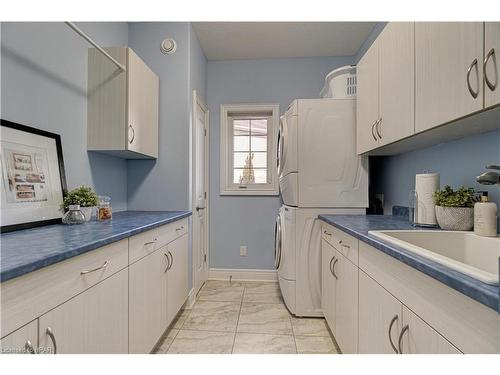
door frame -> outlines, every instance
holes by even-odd
[[[198,229],[195,223],[194,216],[196,212],[196,192],[195,188],[196,174],[195,162],[196,152],[195,148],[196,138],[195,126],[197,106],[199,105],[205,112],[205,125],[206,133],[204,145],[205,163],[204,183],[206,188],[205,209],[205,220],[206,224],[205,237],[207,259],[206,263],[208,279],[210,254],[209,229],[210,206],[209,175],[210,157],[209,146],[209,110],[207,106],[196,90],[193,90],[192,97],[192,107],[190,133],[190,150],[191,167],[190,180],[190,206],[193,217],[192,220],[192,282],[193,284],[190,298],[193,302],[199,290],[195,290],[196,286],[196,267],[195,256],[197,249],[195,249],[195,240]]]

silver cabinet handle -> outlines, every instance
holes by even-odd
[[[402,339],[405,332],[409,330],[409,325],[405,325],[400,333],[398,340],[398,344],[399,354],[404,354],[402,348]]]
[[[382,139],[382,137],[380,133],[379,126],[380,124],[381,126],[382,121],[382,117],[376,122],[375,126],[376,134],[378,135],[379,139]]]
[[[328,232],[327,232],[325,229],[323,233],[326,235],[331,236],[332,234]]]
[[[342,247],[347,248],[351,249],[350,248],[350,245],[344,244],[342,240],[340,240],[339,243]]]
[[[330,271],[333,276],[334,274],[332,268],[332,263],[335,258],[336,257],[332,257],[329,264]]]
[[[174,262],[174,258],[171,252],[169,251],[167,252],[170,254],[170,258],[171,260],[169,264],[168,270],[170,270],[172,267]]]
[[[203,207],[197,206],[195,208],[197,212],[201,210],[203,210],[207,207]]]
[[[134,140],[135,138],[135,131],[131,123],[129,126],[129,142],[131,145]],[[130,138],[130,129],[132,132],[132,138]]]
[[[374,128],[378,121],[378,120],[372,124],[371,131],[372,135],[374,140],[377,141],[377,139],[374,132]]]
[[[396,354],[399,354],[399,352],[395,345],[393,343],[391,334],[392,332],[392,328],[394,324],[398,319],[398,315],[395,315],[391,320],[389,325],[388,332],[389,341],[392,348]]]
[[[170,264],[170,259],[168,255],[168,253],[164,253],[165,258],[166,256],[167,261],[167,265],[164,271],[165,272],[167,272],[169,270]]]
[[[29,341],[31,340],[27,340],[25,344],[25,349],[27,353],[31,354],[35,354],[35,351],[33,346],[31,342]]]
[[[46,330],[46,334],[48,335],[52,342],[54,349],[54,353],[52,354],[57,354],[57,344],[55,336],[51,328],[52,327],[47,327]]]
[[[477,92],[474,91],[471,86],[470,81],[470,75],[473,68],[476,67],[476,73],[478,73],[478,63],[477,59],[474,59],[467,71],[467,73],[466,77],[468,89],[472,97],[475,99],[478,97],[479,91],[479,86]],[[479,85],[479,79],[478,81],[478,87]]]
[[[497,78],[496,64],[496,60],[495,49],[491,48],[484,60],[483,66],[485,81],[487,85],[491,91],[495,91],[497,85],[497,81],[498,77]],[[493,84],[489,79],[486,68],[489,60],[491,58],[492,58],[494,66],[495,78],[495,83]]]
[[[145,242],[143,246],[152,245],[150,244],[155,244],[157,240],[156,238],[154,241],[151,241]]]
[[[336,280],[337,278],[338,280],[338,277],[335,272],[335,265],[337,264],[338,260],[336,257],[332,265],[332,273]]]
[[[184,226],[181,226],[181,227],[174,229],[177,231],[183,230],[184,228]]]
[[[94,268],[95,269],[81,271],[81,275],[83,275],[91,273],[99,270],[104,269],[108,266],[108,261],[105,261],[101,266]]]

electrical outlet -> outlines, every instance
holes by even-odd
[[[247,252],[247,247],[245,246],[240,246],[240,256],[246,256]]]

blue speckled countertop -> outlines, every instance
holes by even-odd
[[[114,213],[112,221],[104,222],[92,221],[84,224],[71,226],[58,224],[6,233],[0,236],[0,281],[3,282],[22,275],[109,244],[145,231],[183,218],[191,215],[190,211],[124,211]]]
[[[387,254],[418,270],[481,303],[499,312],[500,312],[500,289],[498,285],[490,285],[477,280],[433,261],[412,253],[397,246],[387,243],[368,234],[370,230],[422,230],[426,228],[416,228],[410,225],[406,217],[383,215],[319,215],[320,219]]]

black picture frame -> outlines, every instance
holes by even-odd
[[[2,119],[0,119],[0,123],[1,127],[5,127],[53,139],[55,142],[58,162],[58,166],[62,192],[64,197],[67,193],[67,186],[63,156],[61,138],[59,134],[53,133],[29,126]],[[60,223],[62,222],[62,218],[55,218],[52,219],[28,222],[6,225],[2,225],[0,228],[0,233],[5,233],[25,229]]]

